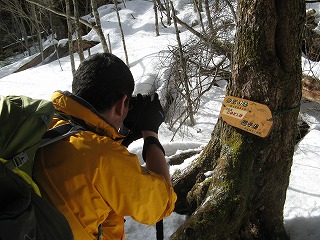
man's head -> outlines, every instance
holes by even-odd
[[[72,84],[72,93],[82,98],[92,105],[99,113],[103,113],[111,109],[118,100],[127,95],[128,100],[131,96],[134,89],[134,79],[127,65],[120,59],[114,55],[109,53],[99,53],[91,56],[81,63],[75,74]]]

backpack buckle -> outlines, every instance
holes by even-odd
[[[20,153],[14,157],[13,156],[12,162],[14,163],[15,167],[19,167],[21,166],[29,159],[27,154],[26,152],[22,152]]]

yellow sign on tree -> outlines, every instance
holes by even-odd
[[[272,114],[268,106],[255,102],[231,96],[226,96],[223,102],[222,109],[221,107],[220,115],[224,121],[230,125],[264,138],[264,137],[268,136],[273,123]]]

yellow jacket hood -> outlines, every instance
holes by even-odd
[[[106,121],[94,108],[94,107],[84,100],[74,95],[69,92],[63,92],[57,91],[53,93],[51,100],[54,105],[56,110],[63,113],[74,117],[85,122],[89,126],[94,129],[95,132],[101,133],[104,135],[108,134],[112,139],[124,138],[120,133],[116,129],[108,123]]]

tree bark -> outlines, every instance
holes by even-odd
[[[269,106],[273,116],[273,127],[270,133],[265,139],[231,126],[219,119],[215,127],[210,141],[199,158],[194,163],[191,167],[172,180],[178,196],[176,207],[177,212],[190,214],[190,218],[178,229],[171,239],[268,239],[289,239],[283,224],[283,209],[285,201],[297,132],[297,124],[301,95],[301,54],[302,32],[304,23],[305,5],[304,0],[284,0],[280,1],[268,0],[239,0],[238,5],[238,22],[232,74],[232,78],[227,87],[226,94],[260,103]],[[205,177],[204,173],[212,171],[211,177]]]
[[[80,61],[81,62],[85,59],[83,51],[82,33],[82,31],[79,20],[80,18],[78,2],[78,0],[73,0],[74,13],[75,21],[75,27],[77,35],[78,53]]]
[[[39,47],[40,55],[41,53],[42,62],[44,62],[43,46],[42,39],[41,28],[40,30],[39,21],[37,15],[36,6],[31,4],[30,3],[31,13],[32,11],[33,20],[35,27],[38,38]]]
[[[155,16],[155,26],[156,36],[160,36],[159,31],[158,15],[157,8],[157,2],[158,1],[154,0],[153,1]]]
[[[186,68],[186,61],[184,56],[181,42],[178,28],[176,18],[177,20],[175,13],[172,1],[171,2],[172,15],[173,17],[176,35],[177,40],[178,44],[179,55],[181,70],[180,76],[184,86],[183,87],[185,91],[185,99],[187,103],[187,110],[188,116],[190,120],[190,126],[194,126],[195,125],[195,121],[193,107],[193,102],[191,98],[191,92],[189,88],[189,81]]]
[[[72,24],[70,16],[71,16],[70,4],[69,0],[65,0],[66,8],[67,21],[68,29],[68,43],[69,47],[70,61],[71,65],[72,75],[74,75],[76,70],[75,71],[75,66],[73,42],[72,35],[73,31]]]
[[[27,30],[25,24],[25,22],[23,16],[24,12],[21,5],[18,0],[14,0],[13,2],[14,8],[15,8],[17,13],[15,15],[13,12],[13,16],[16,20],[18,26],[21,33],[20,40],[21,38],[21,43],[24,49],[24,50],[28,52],[28,56],[31,56],[31,52],[29,46]]]
[[[167,18],[167,23],[170,27],[171,23],[171,13],[169,0],[165,0],[165,7]]]
[[[107,45],[106,39],[103,33],[101,26],[100,18],[99,16],[97,4],[96,0],[91,0],[92,13],[93,13],[96,23],[96,30],[101,42],[103,49],[104,52],[109,52],[109,49]]]
[[[130,67],[128,58],[128,54],[126,46],[125,38],[121,22],[118,6],[118,4],[117,0],[114,0],[114,4],[117,16],[119,27],[121,35],[123,46],[124,51],[125,55],[126,63],[128,67]]]

